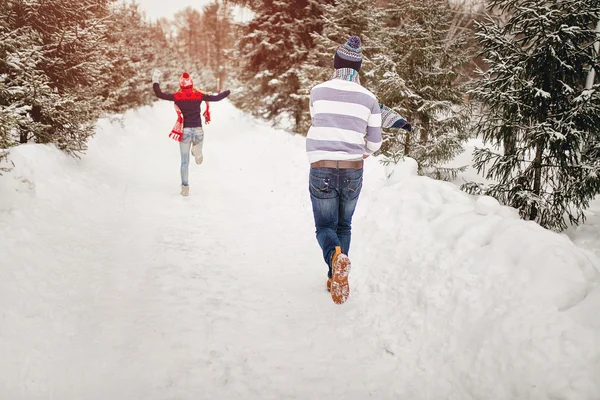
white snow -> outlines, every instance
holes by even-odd
[[[476,202],[475,210],[477,214],[484,215],[496,214],[501,208],[499,203],[496,199],[489,196],[480,196]]]
[[[578,226],[573,226],[566,231],[566,233],[576,245],[592,253],[600,259],[600,196],[597,196],[595,200],[590,203],[590,207],[585,212],[586,218],[586,222]]]
[[[206,127],[205,160],[201,166],[192,165],[190,198],[179,197],[179,155],[177,144],[167,137],[176,116],[167,101],[125,115],[123,126],[102,119],[87,156],[75,161],[49,146],[25,145],[11,151],[16,168],[0,180],[0,399],[366,399],[600,399],[600,282],[598,251],[576,246],[567,235],[553,233],[519,219],[514,209],[461,193],[455,185],[417,176],[411,161],[386,169],[374,158],[367,159],[364,187],[354,220],[350,299],[337,307],[325,290],[326,269],[316,242],[307,185],[308,171],[303,137],[290,135],[253,120],[225,101],[212,106],[213,122]],[[568,232],[575,242],[598,248],[599,230]]]
[[[392,163],[386,165],[384,171],[387,178],[391,183],[398,182],[402,181],[409,177],[418,175],[418,164],[416,160],[412,158],[408,157],[404,157],[403,161],[396,164]]]

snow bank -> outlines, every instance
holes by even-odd
[[[2,184],[0,187],[0,211],[7,211],[14,207],[19,205],[19,199],[21,194],[30,194],[35,195],[39,192],[41,197],[47,196],[45,184],[54,174],[59,173],[64,165],[73,164],[73,160],[58,150],[53,146],[29,145],[21,145],[11,150],[10,159],[16,164],[16,168],[4,174],[4,177],[0,177]],[[38,188],[36,183],[40,183],[42,186]]]
[[[570,237],[572,241],[580,247],[587,250],[598,258],[600,258],[600,194],[595,200],[590,203],[590,207],[585,211],[586,219],[585,224],[570,227],[565,233]]]
[[[363,312],[371,314],[374,330],[386,332],[380,340],[385,349],[401,360],[403,372],[417,371],[421,382],[436,382],[439,386],[435,398],[552,399],[556,398],[591,399],[600,397],[600,337],[597,327],[600,320],[598,286],[600,274],[593,264],[598,261],[574,245],[568,237],[545,230],[534,223],[520,220],[516,210],[499,205],[493,198],[468,196],[452,184],[416,176],[413,163],[411,159],[406,164],[397,166],[394,180],[380,180],[378,188],[364,194],[357,219],[355,240],[361,247],[354,250],[354,268],[352,277]],[[453,375],[464,392],[458,395],[452,382],[437,381],[435,377]],[[418,389],[409,388],[401,394],[419,399]],[[371,170],[370,179],[377,179],[377,172]]]

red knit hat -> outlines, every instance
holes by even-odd
[[[193,88],[193,81],[191,77],[187,72],[183,72],[182,76],[180,78],[180,88],[183,89]]]

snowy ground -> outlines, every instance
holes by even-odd
[[[533,223],[519,220],[511,209],[461,193],[456,186],[413,175],[410,161],[398,167],[388,180],[385,169],[373,158],[367,161],[364,187],[355,219],[350,301],[336,307],[325,290],[326,271],[315,239],[308,190],[304,140],[259,124],[224,102],[213,105],[213,123],[206,128],[205,164],[192,167],[190,198],[179,197],[178,146],[166,136],[176,118],[171,105],[165,102],[126,115],[123,126],[102,120],[87,156],[77,162],[46,146],[24,145],[11,152],[17,167],[0,181],[0,399],[367,399],[600,399],[600,287],[598,229],[583,227],[569,232],[570,237],[545,231]]]

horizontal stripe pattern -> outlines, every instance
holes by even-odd
[[[374,127],[381,128],[381,115],[379,114],[371,114],[368,120],[368,121],[367,125],[370,127]]]
[[[306,148],[308,152],[313,151],[334,152],[339,151],[347,153],[356,155],[357,154],[361,155],[365,152],[365,148],[363,144],[355,144],[342,141],[316,140],[307,138],[306,143]]]
[[[364,135],[352,130],[343,129],[332,127],[313,127],[314,134],[312,137],[316,140],[344,141],[350,143],[359,144],[363,145],[365,143],[365,139]]]
[[[312,126],[315,128],[334,128],[354,131],[355,132],[364,135],[367,125],[364,120],[358,117],[336,114],[321,113],[316,115],[313,117]]]
[[[338,77],[317,86],[315,88],[324,86],[340,90],[344,90],[350,92],[357,92],[366,94],[372,97],[376,102],[377,100],[374,94],[367,89],[360,85],[360,82],[352,82],[347,80],[343,80]],[[335,81],[335,86],[326,85],[324,84],[332,82]]]
[[[310,163],[322,160],[351,160],[362,159],[362,154],[370,154],[381,146],[381,111],[376,97],[368,90],[356,83],[339,79],[333,79],[314,87],[311,91],[310,105],[312,120],[312,125],[307,135],[306,148],[308,158]]]
[[[371,110],[374,98],[365,93],[345,90],[341,90],[328,87],[315,87],[311,96],[311,103],[321,100],[349,103],[353,103],[362,105]]]
[[[318,113],[334,114],[355,117],[359,118],[364,121],[368,120],[371,114],[371,109],[363,105],[349,102],[347,103],[341,103],[336,101],[326,100],[321,100],[313,102],[313,108],[319,111]]]
[[[381,140],[381,128],[368,126],[367,128],[367,132],[366,137],[367,142],[371,142],[376,143]]]

